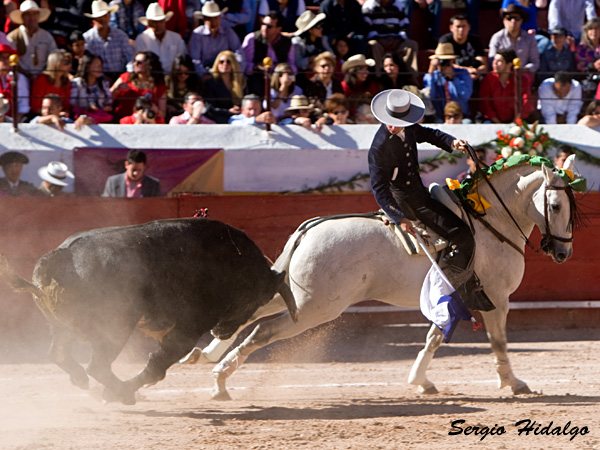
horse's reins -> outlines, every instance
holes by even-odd
[[[542,243],[539,249],[537,250],[523,231],[518,223],[497,191],[481,168],[482,164],[477,156],[475,151],[468,142],[466,146],[469,157],[475,162],[476,170],[485,181],[500,203],[520,233],[528,247],[537,253],[548,248],[550,244],[548,237],[552,240],[557,240],[561,242],[572,242],[574,237],[566,238],[555,236],[550,233],[550,228],[548,215],[547,190],[567,190],[568,186],[549,186],[545,183],[544,196],[544,215],[546,232],[543,236]],[[478,214],[473,211],[471,211],[474,218],[478,220],[502,242],[505,242],[524,256],[524,251],[516,244],[496,229],[483,218],[486,213]]]

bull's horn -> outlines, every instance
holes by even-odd
[[[280,285],[278,292],[282,296],[289,311],[291,317],[294,322],[298,322],[298,312],[294,296],[290,288],[284,280]]]

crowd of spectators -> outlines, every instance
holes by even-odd
[[[5,0],[0,17],[0,70],[1,120],[34,122],[62,127],[71,121],[78,126],[105,123],[138,124],[247,124],[252,123],[295,124],[320,130],[324,125],[375,122],[368,109],[372,97],[385,88],[407,89],[423,99],[427,107],[425,121],[442,123],[450,116],[453,123],[510,123],[518,116],[547,123],[597,123],[595,108],[588,110],[591,101],[600,97],[600,23],[593,0],[487,0],[488,8],[495,4],[503,24],[486,43],[470,31],[481,30],[478,0],[465,1],[465,11],[450,18],[449,32],[441,35],[442,0],[180,0],[176,2],[141,0],[83,1],[63,0]],[[427,14],[429,43],[420,49],[412,22],[416,7]],[[538,26],[539,8],[548,8],[548,30]],[[10,55],[19,55],[16,87]],[[418,67],[425,59],[418,56],[428,51],[429,67]],[[12,90],[17,90],[17,105],[12,105]]]

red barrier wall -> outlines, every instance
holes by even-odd
[[[4,253],[19,274],[30,279],[35,262],[41,256],[57,246],[67,237],[76,232],[102,227],[140,223],[157,219],[192,216],[198,208],[209,208],[209,217],[221,220],[245,231],[271,259],[276,258],[288,237],[301,222],[315,216],[343,213],[372,211],[378,208],[371,194],[357,194],[189,196],[169,198],[131,200],[82,197],[44,199],[36,198],[3,198],[0,213],[0,252]],[[555,264],[549,257],[528,250],[525,278],[520,288],[511,296],[511,301],[547,301],[600,300],[600,284],[595,277],[600,257],[600,242],[595,231],[600,224],[600,194],[588,194],[580,203],[589,218],[589,227],[575,234],[574,257],[562,265]],[[0,282],[0,335],[8,332],[25,345],[39,335],[47,335],[43,319],[28,294],[15,294]],[[531,240],[538,246],[540,241],[539,233],[535,232]],[[0,339],[0,352],[6,343]]]

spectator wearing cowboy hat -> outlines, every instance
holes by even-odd
[[[343,94],[344,91],[341,83],[334,75],[336,60],[335,55],[330,52],[323,52],[315,57],[313,63],[313,68],[314,76],[308,80],[304,89],[304,94],[308,97],[309,101],[317,107],[323,110],[326,100],[335,94]]]
[[[343,93],[349,101],[351,117],[354,117],[359,107],[363,104],[369,104],[371,100],[379,91],[379,87],[374,75],[370,73],[369,68],[375,65],[374,59],[368,59],[362,54],[352,56],[346,60],[342,66],[342,71],[344,75],[344,80],[342,81]]]
[[[303,126],[304,128],[311,129],[313,122],[317,131],[321,131],[323,126],[327,124],[328,122],[327,118],[319,116],[320,117],[314,117],[313,113],[315,112],[314,106],[309,103],[307,97],[303,95],[294,95],[290,102],[290,106],[286,110],[286,117],[278,122],[279,125],[291,125],[291,124]]]
[[[373,100],[371,106],[373,114],[382,124],[376,133],[369,151],[368,158],[371,185],[377,203],[386,213],[392,222],[399,226],[404,232],[414,234],[412,221],[417,219],[449,241],[449,247],[453,251],[448,251],[445,256],[446,265],[443,269],[450,282],[456,289],[469,308],[474,309],[489,310],[495,308],[480,286],[472,267],[472,260],[475,248],[474,238],[469,227],[465,222],[439,202],[433,200],[420,177],[417,143],[428,142],[448,152],[458,150],[467,154],[468,143],[441,131],[421,126],[418,123],[425,113],[424,103],[419,97],[405,90],[393,89],[380,92]]]
[[[540,65],[540,56],[535,35],[526,33],[521,27],[521,23],[529,18],[527,14],[522,8],[515,4],[511,4],[506,8],[501,10],[504,28],[492,35],[489,44],[489,59],[491,62],[499,49],[514,49],[521,62],[521,68],[529,72],[533,73],[537,71]]]
[[[0,178],[0,195],[18,196],[29,195],[39,195],[38,191],[33,184],[22,180],[20,178],[23,165],[29,163],[29,158],[25,155],[19,152],[13,151],[9,151],[0,155],[0,165],[6,177]]]
[[[124,72],[127,64],[133,59],[134,53],[127,34],[118,28],[109,27],[110,15],[118,10],[118,5],[109,6],[104,0],[93,0],[91,8],[92,13],[85,13],[85,16],[91,18],[93,22],[92,28],[83,34],[85,41],[86,50],[102,58],[104,74],[113,81],[120,73]]]
[[[473,81],[468,70],[466,69],[454,67],[454,62],[457,56],[453,52],[453,47],[451,43],[440,43],[436,48],[435,53],[430,56],[430,63],[428,71],[423,80],[425,87],[430,89],[430,97],[436,112],[436,119],[442,123],[444,115],[443,110],[447,102],[454,101],[460,105],[465,115],[469,115],[469,100],[473,92]]]
[[[165,75],[169,75],[175,58],[178,54],[187,54],[187,48],[180,34],[167,29],[166,23],[174,16],[172,11],[165,13],[158,3],[152,3],[147,7],[146,16],[139,19],[139,22],[147,26],[146,30],[135,39],[135,49],[136,53],[146,51],[150,51],[158,55]]]
[[[299,72],[305,81],[307,74],[302,73],[308,71],[312,67],[312,63],[315,57],[324,52],[328,52],[333,53],[327,39],[323,34],[323,22],[326,17],[324,13],[315,14],[311,11],[307,10],[300,15],[295,23],[297,29],[293,34],[292,42],[295,49],[295,59]]]
[[[62,162],[56,161],[51,161],[49,164],[38,169],[38,175],[43,180],[38,189],[43,195],[51,197],[65,195],[63,188],[70,185],[71,180],[73,180],[74,176],[72,172],[68,170],[68,166]]]
[[[12,103],[12,89],[11,82],[13,75],[10,63],[10,56],[17,53],[10,45],[0,44],[0,93],[9,105],[9,109],[5,114],[13,116]],[[18,113],[20,116],[28,114],[30,110],[30,86],[28,77],[20,76],[17,82],[17,95]]]
[[[21,25],[9,33],[7,37],[14,45],[20,58],[19,63],[19,69],[28,76],[34,76],[42,72],[46,65],[47,58],[50,53],[57,48],[56,43],[52,35],[47,31],[39,27],[39,23],[45,22],[49,18],[51,11],[46,8],[40,8],[34,0],[25,0],[20,6],[20,8],[11,12],[9,16],[12,22]]]
[[[221,10],[218,4],[214,1],[210,0],[203,4],[201,11],[194,12],[194,17],[200,18],[204,20],[204,24],[194,29],[189,41],[189,52],[191,56],[198,74],[203,75],[208,74],[212,66],[217,55],[221,52],[227,50],[235,52],[240,48],[241,42],[238,36],[230,26],[222,22],[222,17],[226,9]],[[236,55],[236,59],[240,62],[241,56]]]

